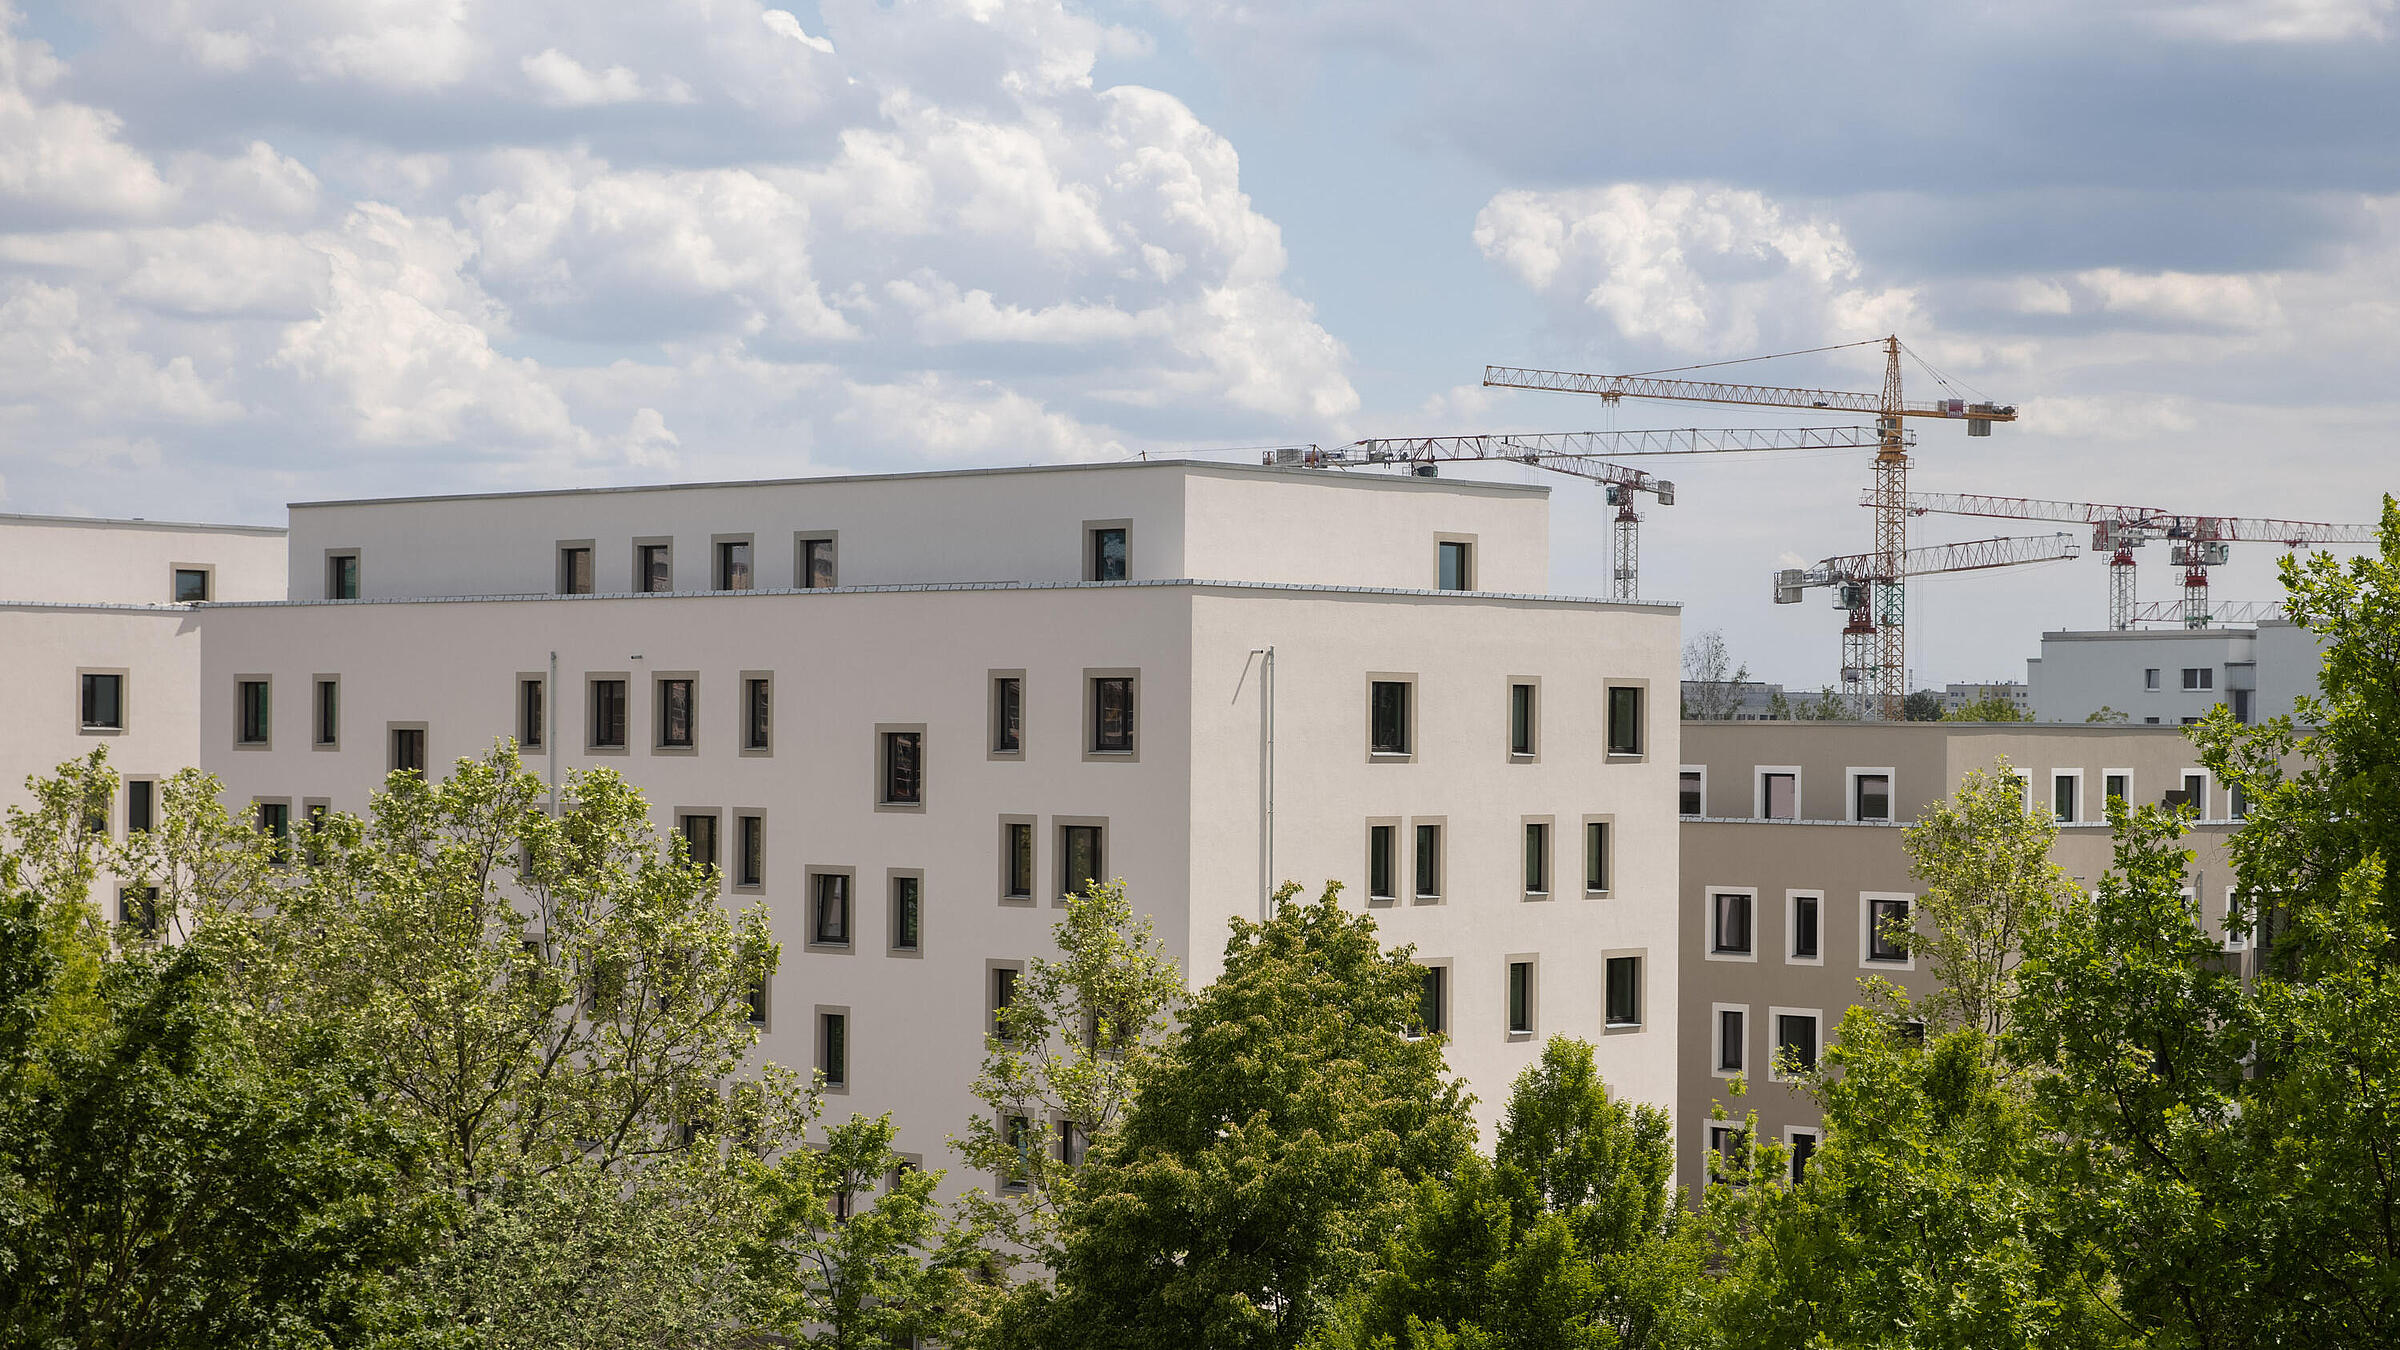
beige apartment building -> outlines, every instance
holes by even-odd
[[[1733,1127],[1709,1119],[1712,1103],[1723,1102],[1733,1122],[1755,1109],[1762,1136],[1789,1144],[1802,1163],[1821,1131],[1815,1103],[1775,1070],[1781,1047],[1812,1060],[1827,1044],[1866,976],[1878,976],[1920,995],[1929,977],[1915,960],[1878,939],[1877,917],[1911,914],[1918,888],[1902,845],[1902,827],[1956,789],[1966,774],[2005,759],[2026,781],[2027,809],[2050,811],[2060,823],[2053,859],[2089,887],[2109,868],[2113,845],[2104,814],[2109,794],[2149,804],[2179,793],[2200,816],[2185,842],[2195,855],[2186,882],[2206,924],[2235,952],[2244,945],[2223,928],[2234,887],[2223,844],[2238,824],[2242,806],[2204,770],[2178,727],[2141,725],[1908,723],[1692,722],[1683,726],[1679,800],[1682,845],[1677,1155],[1678,1181],[1695,1193],[1705,1182],[1705,1150],[1729,1146]],[[1735,1075],[1746,1081],[1742,1099],[1728,1096]]]

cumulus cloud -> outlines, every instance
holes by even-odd
[[[546,105],[563,108],[579,108],[651,100],[673,103],[688,103],[694,98],[688,85],[671,77],[649,84],[626,65],[612,65],[596,72],[553,46],[520,60],[520,68]]]

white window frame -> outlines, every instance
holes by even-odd
[[[2201,779],[2201,799],[2194,804],[2195,822],[2204,822],[2216,819],[2208,813],[2208,808],[2216,794],[2213,775],[2202,766],[2186,766],[2177,771],[2176,790],[2181,790],[2186,780],[2195,776]]]
[[[1825,962],[1828,904],[1826,891],[1807,888],[1786,890],[1784,908],[1785,918],[1783,947],[1785,964],[1801,966],[1822,967]],[[1797,933],[1796,912],[1797,900],[1802,897],[1814,898],[1817,903],[1817,956],[1802,957],[1794,954]]]
[[[1729,1079],[1752,1072],[1754,1060],[1749,1050],[1757,1038],[1752,1034],[1755,1025],[1751,1005],[1735,1003],[1711,1003],[1710,1008],[1710,1076],[1720,1079]],[[1722,1015],[1726,1012],[1740,1012],[1743,1016],[1743,1067],[1736,1069],[1724,1068]]]
[[[1678,819],[1708,819],[1708,770],[1706,765],[1685,764],[1678,767]],[[1699,777],[1700,812],[1695,815],[1687,816],[1680,814],[1680,776],[1687,773],[1697,773]]]
[[[1861,891],[1858,896],[1859,965],[1862,970],[1877,971],[1915,971],[1915,953],[1913,948],[1904,959],[1896,961],[1871,958],[1872,918],[1875,901],[1903,901],[1908,903],[1912,929],[1918,916],[1917,895],[1913,893],[1874,891]]]
[[[1798,1138],[1807,1137],[1820,1149],[1823,1144],[1823,1128],[1819,1126],[1786,1125],[1783,1131],[1783,1142],[1787,1150],[1786,1173],[1787,1183],[1796,1185],[1800,1181],[1795,1169],[1797,1159],[1794,1145]],[[1822,1058],[1823,1047],[1820,1042],[1819,1053]]]
[[[2133,807],[2137,800],[2136,776],[2130,767],[2104,767],[2101,771],[2101,779],[2103,792],[2100,819],[2106,820],[2105,807],[2107,796],[2107,782],[2110,777],[2122,777],[2125,781],[2125,797],[2129,810]]]
[[[1702,887],[1703,913],[1699,933],[1704,960],[1755,964],[1762,936],[1756,886],[1711,885]],[[1747,954],[1720,953],[1716,950],[1715,899],[1719,894],[1743,894],[1750,898],[1751,949]]]
[[[1897,823],[1897,776],[1895,768],[1888,766],[1850,766],[1845,769],[1844,810],[1843,819],[1858,824],[1863,820],[1858,814],[1858,780],[1863,777],[1880,775],[1885,778],[1887,785],[1887,816],[1880,822],[1865,823]]]
[[[1780,1083],[1798,1081],[1784,1077],[1780,1070],[1779,1019],[1784,1016],[1807,1016],[1814,1020],[1817,1028],[1816,1043],[1816,1059],[1821,1065],[1826,1051],[1824,1017],[1820,1008],[1808,1008],[1781,1006],[1769,1006],[1764,1047],[1767,1053],[1767,1081]]]
[[[1647,948],[1625,948],[1621,949],[1605,949],[1600,953],[1602,1035],[1623,1035],[1641,1032],[1648,1027],[1647,1013],[1651,991]],[[1630,958],[1636,962],[1635,1019],[1629,1022],[1612,1022],[1607,1018],[1609,964],[1612,960]]]
[[[2053,768],[2050,772],[2049,808],[2056,823],[2064,825],[2087,823],[2088,803],[2084,786],[2084,770],[2080,768],[2067,769]],[[2075,782],[2075,816],[2069,820],[2056,818],[2056,792],[2058,781],[2069,778]]]
[[[1766,780],[1769,774],[1789,774],[1793,780],[1793,816],[1779,819],[1802,820],[1807,818],[1802,805],[1802,791],[1804,786],[1801,765],[1754,765],[1753,774],[1753,819],[1769,819],[1766,813]],[[1705,805],[1705,777],[1703,800]]]

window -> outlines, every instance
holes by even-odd
[[[991,682],[990,733],[990,752],[995,755],[1019,755],[1023,749],[1023,678],[1021,673],[993,675]]]
[[[666,749],[691,749],[695,747],[695,680],[687,675],[657,680],[657,705],[658,747]]]
[[[2161,670],[2157,668],[2145,668],[2144,673],[2144,689],[2150,691],[2155,691],[2161,689]]]
[[[1447,1029],[1447,965],[1429,965],[1422,968],[1421,976],[1419,1016],[1422,1033],[1430,1035],[1444,1034]]]
[[[1472,544],[1466,541],[1442,540],[1437,543],[1437,589],[1449,591],[1465,591],[1473,588],[1472,562]]]
[[[1790,897],[1790,914],[1788,927],[1790,936],[1790,958],[1800,962],[1821,960],[1820,935],[1821,896],[1796,893]]]
[[[1733,1008],[1719,1008],[1716,1015],[1716,1072],[1742,1072],[1745,1066],[1746,1034],[1746,1010]]]
[[[846,948],[850,945],[851,921],[851,876],[846,872],[820,871],[811,875],[809,946]]]
[[[1641,957],[1628,955],[1607,957],[1605,963],[1605,1022],[1612,1026],[1633,1026],[1642,1023],[1641,991],[1640,987]]]
[[[2213,668],[2203,667],[2199,668],[2182,668],[2181,673],[2181,688],[2187,691],[2204,691],[2213,689]]]
[[[1096,824],[1063,824],[1060,828],[1061,862],[1060,895],[1077,894],[1106,879],[1103,827]]]
[[[1404,756],[1410,754],[1410,682],[1403,680],[1376,680],[1370,682],[1370,754]]]
[[[1396,900],[1396,827],[1389,824],[1373,824],[1368,828],[1368,895],[1371,900]]]
[[[795,538],[795,586],[804,589],[828,589],[837,585],[836,540],[832,535],[800,536]]]
[[[336,600],[350,600],[360,598],[360,559],[356,551],[346,552],[329,552],[326,556],[326,598]]]
[[[1086,1151],[1080,1127],[1071,1119],[1060,1117],[1056,1123],[1058,1135],[1059,1160],[1068,1167],[1080,1165]]]
[[[715,546],[716,562],[715,588],[720,591],[751,590],[753,582],[751,541],[747,539],[717,541]]]
[[[922,911],[921,906],[922,878],[912,874],[898,874],[890,877],[890,947],[892,951],[914,953],[921,950]]]
[[[1510,720],[1510,754],[1519,757],[1533,757],[1536,753],[1536,686],[1528,683],[1511,683],[1510,688],[1509,712]]]
[[[1750,893],[1722,892],[1713,895],[1712,951],[1716,953],[1747,956],[1753,953],[1752,930],[1752,911],[1754,898]]]
[[[1789,820],[1798,819],[1798,772],[1788,771],[1762,772],[1760,779],[1760,813],[1763,818]]]
[[[1708,1131],[1709,1149],[1714,1161],[1712,1176],[1723,1176],[1731,1184],[1740,1185],[1742,1174],[1748,1166],[1749,1134],[1744,1126],[1711,1124]]]
[[[126,827],[129,834],[154,828],[157,795],[155,779],[127,779],[126,784]]]
[[[921,806],[923,786],[922,731],[906,730],[882,732],[882,774],[881,803],[886,805]]]
[[[2207,779],[2203,773],[2185,773],[2182,778],[2184,804],[2188,805],[2196,816],[2203,819],[2207,818]]]
[[[990,966],[990,1019],[991,1033],[995,1038],[1007,1039],[1005,1013],[1013,1006],[1015,991],[1020,972],[1017,967],[1005,965]]]
[[[2063,773],[2053,773],[2053,807],[2055,819],[2062,823],[2074,823],[2079,819],[2078,806],[2079,775]]]
[[[1686,769],[1679,772],[1679,814],[1688,817],[1701,817],[1704,813],[1704,773],[1699,770]]]
[[[124,730],[124,675],[115,673],[83,673],[80,677],[81,726],[87,730]]]
[[[1093,581],[1121,581],[1129,579],[1128,528],[1121,524],[1089,527],[1089,559],[1086,579]]]
[[[1526,822],[1523,831],[1523,865],[1524,889],[1528,894],[1545,895],[1549,892],[1549,826],[1542,822]]]
[[[2239,783],[2229,786],[2228,813],[2231,818],[2237,820],[2245,820],[2249,813],[2249,801],[2245,790]]]
[[[558,549],[558,594],[594,594],[595,581],[592,545],[585,544],[563,545]]]
[[[847,1087],[847,1012],[821,1011],[818,1016],[819,1023],[817,1067],[827,1086]]]
[[[1643,690],[1637,686],[1610,686],[1607,695],[1607,715],[1606,748],[1608,754],[1632,756],[1643,753],[1642,704]]]
[[[262,801],[255,804],[257,830],[268,839],[270,860],[277,865],[290,863],[292,857],[290,807],[289,802],[273,801]]]
[[[591,700],[591,746],[596,749],[623,748],[627,745],[627,681],[623,679],[595,679],[590,682]]]
[[[1591,894],[1604,894],[1610,890],[1610,821],[1586,821],[1584,832],[1585,891]]]
[[[518,695],[518,745],[524,749],[542,749],[544,742],[545,718],[545,681],[540,677],[520,677]]]
[[[1003,1188],[1009,1190],[1023,1190],[1028,1188],[1035,1169],[1033,1158],[1036,1147],[1035,1134],[1030,1118],[1022,1115],[1011,1115],[1006,1120],[1006,1139],[1019,1162],[1001,1177]]]
[[[390,771],[413,771],[423,776],[427,770],[426,728],[420,726],[394,726],[390,728]]]
[[[340,700],[338,678],[319,677],[314,683],[313,742],[318,747],[337,747],[339,743],[340,717]]]
[[[745,672],[741,679],[742,712],[741,735],[741,749],[743,753],[762,753],[771,750],[771,694],[772,680],[770,676]]]
[[[2106,799],[2130,803],[2130,774],[2122,771],[2111,771],[2104,776],[2104,791]]]
[[[1441,894],[1441,827],[1437,824],[1421,823],[1415,826],[1415,895],[1419,901],[1437,899]]]
[[[672,591],[672,545],[662,542],[636,544],[634,577],[636,590],[645,594]]]
[[[1091,703],[1090,753],[1098,755],[1132,755],[1136,747],[1135,679],[1128,675],[1094,676],[1089,680]]]
[[[1852,791],[1853,819],[1860,821],[1891,821],[1891,775],[1886,772],[1860,772],[1853,778]]]
[[[763,817],[755,814],[736,815],[737,837],[736,866],[734,884],[739,888],[754,889],[763,887],[765,834]]]
[[[185,604],[207,602],[211,597],[211,574],[208,568],[176,568],[173,572],[173,602]]]
[[[2246,725],[2252,723],[2251,706],[2254,691],[2245,689],[2229,690],[2231,697],[2231,711],[2235,721]]]
[[[1004,899],[1030,901],[1033,894],[1035,869],[1034,848],[1035,823],[1028,819],[1004,821],[1002,825],[1002,894]]]
[[[1506,981],[1508,1032],[1512,1035],[1530,1035],[1534,1028],[1534,963],[1530,960],[1510,960],[1507,965]]]
[[[1908,960],[1909,954],[1905,933],[1910,917],[1911,908],[1909,900],[1894,898],[1868,898],[1866,902],[1868,929],[1866,945],[1867,959],[1871,961],[1899,962]]]
[[[271,701],[270,682],[264,678],[237,680],[237,743],[246,746],[265,746],[271,742]]]
[[[1788,1063],[1802,1073],[1813,1071],[1817,1065],[1818,1043],[1818,1017],[1812,1013],[1779,1013],[1776,1017],[1776,1041],[1778,1053],[1778,1077]]]
[[[1789,1144],[1789,1156],[1792,1184],[1797,1185],[1804,1181],[1807,1168],[1812,1158],[1818,1142],[1818,1135],[1815,1131],[1795,1128],[1790,1131]]]
[[[748,1011],[748,1020],[752,1025],[765,1026],[768,1021],[769,977],[763,975],[750,983],[745,992],[745,1000]]]
[[[118,921],[121,926],[130,928],[143,937],[155,936],[158,930],[158,888],[154,886],[132,887],[120,887]]]
[[[693,864],[713,867],[719,863],[718,840],[718,817],[714,812],[693,812],[678,814],[677,827],[685,841],[687,858]]]

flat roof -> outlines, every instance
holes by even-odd
[[[1866,730],[1901,731],[1907,734],[1943,735],[1963,733],[2115,735],[2128,734],[2181,736],[2186,729],[2183,725],[2122,722],[2101,723],[2026,721],[1896,721],[1776,720],[1683,720],[1686,731],[1697,728],[1754,728],[1757,735],[1790,733],[1834,735]]]
[[[2174,628],[2119,630],[2064,630],[2043,632],[2041,642],[2064,641],[2126,642],[2167,640],[2248,639],[2255,636],[2256,628],[2219,626],[2199,628]]]
[[[1078,463],[674,483],[319,500],[287,503],[288,509],[579,496],[609,494],[832,485],[1002,475],[1164,469],[1228,476],[1303,476],[1310,481],[1402,491],[1450,491],[1498,495],[1550,495],[1547,485],[1494,483],[1470,479],[1448,479],[1324,468],[1255,465],[1175,458]]]
[[[0,513],[0,525],[16,524],[188,532],[213,532],[282,537],[289,533],[285,527],[167,521],[143,519],[12,513]]]

